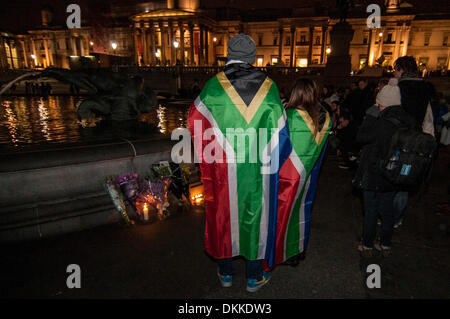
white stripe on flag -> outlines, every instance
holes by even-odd
[[[235,152],[219,128],[217,123],[208,108],[204,104],[198,96],[194,103],[194,104],[197,109],[210,123],[213,129],[219,144],[224,148],[228,163],[228,182],[230,214],[230,221],[232,249],[232,256],[236,256],[239,255],[239,224],[237,184],[237,176]],[[234,158],[232,162],[227,159]]]
[[[296,169],[300,177],[300,179],[298,187],[293,203],[290,213],[286,231],[285,235],[284,246],[284,253],[283,260],[286,260],[286,251],[287,237],[289,225],[293,214],[294,214],[294,209],[297,201],[305,182],[306,172],[304,166],[293,148],[291,153],[289,157],[291,161]]]
[[[270,198],[270,174],[262,174],[262,205],[260,225],[259,238],[258,255],[258,259],[264,259],[266,252],[267,244],[267,240],[269,220]],[[277,160],[278,169],[275,171],[279,171],[279,154],[274,154],[276,148],[279,144],[279,134],[286,124],[286,115],[283,109],[283,115],[279,118],[277,123],[278,125],[275,132],[272,136],[269,142],[264,149],[263,152],[267,152],[268,147],[270,150],[270,158]],[[273,165],[271,160],[271,165]]]
[[[300,210],[300,216],[299,243],[299,249],[300,253],[304,251],[305,231],[305,199],[307,195],[309,189],[311,177],[311,173],[310,175],[304,189],[304,192],[302,198],[302,204]]]

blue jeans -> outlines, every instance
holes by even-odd
[[[377,223],[378,216],[380,215],[382,222],[381,245],[390,247],[392,245],[391,241],[393,232],[394,216],[394,211],[393,204],[395,192],[383,192],[385,193],[370,191],[364,191],[363,194],[364,210],[363,233],[363,245],[367,247],[373,247],[373,243],[376,235]]]
[[[394,223],[398,223],[403,217],[403,214],[406,208],[408,201],[408,192],[401,191],[396,193],[393,201],[394,209]]]
[[[263,270],[262,260],[246,260],[246,274],[248,279],[255,279],[259,280],[262,278]],[[233,275],[234,273],[233,261],[232,258],[227,258],[223,259],[219,259],[218,262],[219,269],[219,273],[223,275]]]

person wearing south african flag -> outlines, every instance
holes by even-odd
[[[288,113],[284,110],[276,84],[262,71],[254,66],[257,51],[254,41],[247,35],[241,33],[228,40],[227,63],[223,70],[209,80],[191,106],[188,121],[197,161],[200,165],[204,187],[206,220],[205,231],[205,251],[218,261],[217,274],[222,287],[231,287],[234,273],[233,258],[242,257],[246,260],[247,291],[254,292],[269,282],[274,267],[304,252],[309,234],[310,203],[314,194],[318,168],[317,164],[330,128],[329,115],[322,124],[322,129],[316,129],[319,113],[305,109],[293,107]],[[289,129],[295,130],[295,140],[291,140]]]

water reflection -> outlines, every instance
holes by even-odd
[[[36,97],[8,97],[0,100],[0,145],[18,147],[37,144],[58,143],[80,143],[97,139],[102,140],[120,137],[132,138],[140,134],[161,134],[168,135],[175,129],[179,127],[187,127],[187,119],[189,110],[188,103],[181,102],[177,104],[161,105],[151,114],[149,114],[147,123],[118,123],[121,132],[127,135],[119,136],[115,127],[107,123],[103,123],[92,129],[83,129],[78,122],[76,109],[83,98],[70,96],[51,96],[47,99]]]
[[[158,125],[159,131],[163,134],[170,134],[174,129],[179,128],[187,128],[187,121],[189,109],[186,105],[182,106],[174,105],[170,105],[166,106],[160,105],[157,111]]]

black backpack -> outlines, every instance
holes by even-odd
[[[427,176],[431,166],[433,158],[437,145],[435,138],[431,135],[418,130],[418,129],[406,127],[396,118],[385,118],[390,122],[396,126],[396,132],[391,136],[390,146],[387,158],[380,160],[381,173],[387,180],[400,189],[409,189],[417,187],[423,183]]]

